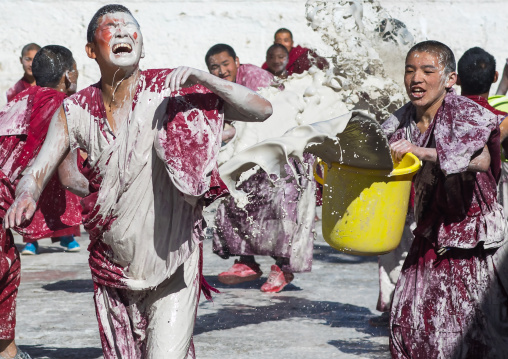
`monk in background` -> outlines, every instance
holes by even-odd
[[[20,257],[15,245],[11,230],[5,227],[4,216],[8,207],[13,203],[16,190],[23,171],[32,163],[39,152],[45,139],[53,113],[60,107],[66,96],[75,92],[78,73],[71,51],[61,46],[52,45],[42,48],[35,56],[33,62],[33,73],[37,83],[19,94],[0,112],[0,287],[0,358],[30,359],[29,355],[20,351],[15,344],[16,300],[20,279]],[[56,176],[52,176],[47,188],[43,191],[36,206],[33,220],[12,228],[26,238],[40,238],[53,235],[57,231],[72,230],[72,226],[81,224],[81,209],[78,196],[64,191]],[[58,173],[73,173],[72,182],[81,183],[85,188],[89,185],[78,170],[76,152],[72,152],[58,168]],[[64,187],[70,183],[63,181]]]
[[[329,67],[328,61],[324,58],[319,56],[313,51],[307,48],[302,47],[298,45],[294,46],[293,36],[290,30],[284,28],[276,30],[274,37],[274,43],[283,45],[289,53],[289,59],[286,68],[288,72],[288,75],[292,75],[293,73],[300,74],[310,69],[314,65],[323,70]],[[262,66],[263,69],[269,69],[266,61]]]
[[[275,76],[281,79],[284,79],[288,77],[288,72],[286,68],[287,64],[289,60],[289,53],[287,49],[283,45],[279,44],[272,44],[268,49],[266,54],[266,58],[267,70]]]
[[[32,65],[33,59],[38,50],[42,49],[40,46],[34,43],[29,43],[23,47],[21,53],[20,62],[22,65],[24,72],[23,77],[17,82],[6,92],[7,102],[9,102],[18,94],[24,90],[36,84],[36,82],[32,72]]]

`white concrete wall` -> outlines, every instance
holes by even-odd
[[[120,1],[131,10],[141,25],[145,41],[146,58],[141,62],[142,68],[173,67],[184,64],[205,70],[204,55],[210,46],[219,42],[228,43],[234,47],[241,61],[261,65],[267,47],[271,44],[274,31],[281,27],[290,28],[293,32],[296,43],[317,48],[326,55],[328,51],[317,34],[308,27],[305,17],[305,0],[282,1],[278,0],[222,0],[164,1],[148,0],[140,1]],[[99,79],[98,68],[94,62],[86,57],[84,50],[88,22],[97,9],[111,1],[39,0],[0,0],[0,21],[3,31],[0,42],[0,94],[21,77],[22,70],[18,60],[22,46],[32,41],[41,45],[58,44],[68,47],[74,53],[80,73],[78,88],[82,88]],[[458,57],[469,47],[482,46],[496,57],[500,72],[508,52],[508,0],[380,0],[381,4],[395,17],[417,28],[429,38],[440,40],[450,45]],[[4,96],[0,96],[0,105],[5,102]]]

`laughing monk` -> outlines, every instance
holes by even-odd
[[[1,220],[0,225],[0,358],[8,358],[25,359],[30,357],[17,348],[14,341],[16,318],[15,311],[17,294],[20,281],[20,262],[19,253],[15,247],[12,233],[2,222],[7,209],[14,201],[14,194],[23,171],[32,163],[39,152],[45,139],[52,116],[61,105],[66,96],[75,93],[78,74],[71,51],[61,46],[51,45],[42,48],[33,58],[33,74],[37,84],[17,95],[0,113],[0,216]],[[35,239],[54,235],[56,231],[72,230],[71,226],[81,224],[81,210],[78,197],[65,191],[54,175],[40,197],[34,217],[28,225],[12,228],[27,238]],[[77,178],[72,178],[73,185],[86,182],[77,169],[76,153],[74,151],[59,167],[58,171],[62,178],[69,179],[69,174],[75,174]]]
[[[412,47],[406,57],[404,82],[410,102],[393,114],[382,126],[390,139],[392,154],[397,161],[407,152],[415,154],[424,163],[414,179],[416,228],[414,232],[415,237],[404,264],[395,289],[390,321],[390,348],[393,358],[504,358],[507,352],[508,297],[496,259],[496,252],[504,250],[506,224],[502,208],[496,200],[496,183],[500,174],[499,118],[487,109],[464,97],[457,95],[452,88],[457,78],[454,55],[446,45],[436,41],[425,41]]]
[[[143,37],[138,23],[129,10],[122,5],[106,5],[97,11],[88,25],[86,53],[97,62],[102,76],[99,82],[86,88],[67,99],[54,116],[49,129],[48,138],[35,162],[22,179],[16,193],[16,201],[8,211],[6,226],[11,227],[32,216],[40,191],[68,152],[79,147],[88,153],[91,169],[88,175],[90,193],[83,199],[83,222],[91,238],[89,262],[94,283],[94,296],[104,358],[182,358],[195,356],[192,336],[202,279],[200,268],[202,261],[203,197],[210,189],[212,179],[217,179],[216,158],[219,150],[224,116],[240,121],[263,121],[272,114],[271,104],[251,90],[201,71],[187,67],[157,70],[139,70],[139,62],[143,54]]]

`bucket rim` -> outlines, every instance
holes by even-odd
[[[417,172],[421,166],[420,160],[412,153],[407,153],[403,156],[409,156],[413,161],[413,165],[399,169],[394,169],[390,172],[389,170],[380,169],[376,169],[362,168],[346,165],[338,162],[332,162],[332,167],[336,166],[340,168],[349,172],[353,172],[361,174],[371,175],[386,176],[391,177],[405,175],[409,174],[413,174]],[[326,162],[322,161],[323,164],[327,165]]]
[[[409,157],[413,160],[413,164],[410,166],[399,169],[394,169],[390,174],[390,176],[397,176],[406,175],[408,174],[415,173],[419,170],[421,166],[421,162],[420,159],[413,154],[409,152],[404,155],[404,157],[408,156]]]

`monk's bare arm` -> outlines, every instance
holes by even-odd
[[[32,217],[36,208],[36,203],[45,186],[59,165],[69,152],[69,140],[66,119],[62,106],[55,114],[51,121],[46,139],[37,157],[32,165],[24,171],[24,175],[18,184],[16,190],[16,198],[13,204],[7,211],[4,220],[4,228],[10,228],[19,225],[25,220]]]
[[[79,170],[77,164],[77,158],[78,150],[69,152],[58,168],[58,173],[61,184],[68,190],[73,193],[81,197],[86,197],[89,193],[89,183],[85,176]]]
[[[219,78],[206,72],[187,67],[179,67],[171,73],[166,81],[166,86],[172,91],[178,90],[182,87],[187,87],[199,83],[206,87],[219,96],[226,102],[225,106],[224,115],[229,121],[262,122],[272,115],[273,110],[270,102],[255,92],[243,86]]]
[[[404,139],[400,139],[402,140],[397,141],[390,145],[391,154],[393,159],[398,162],[401,161],[403,156],[408,152],[412,153],[422,161],[437,162],[437,152],[435,148],[429,148],[419,147]]]
[[[397,141],[390,145],[392,156],[395,161],[400,161],[406,153],[411,152],[422,161],[429,161],[434,163],[438,161],[437,152],[435,148],[429,148],[419,147],[404,139]],[[468,166],[467,170],[473,172],[485,172],[490,168],[491,156],[486,145],[482,150],[477,152],[472,158]]]

